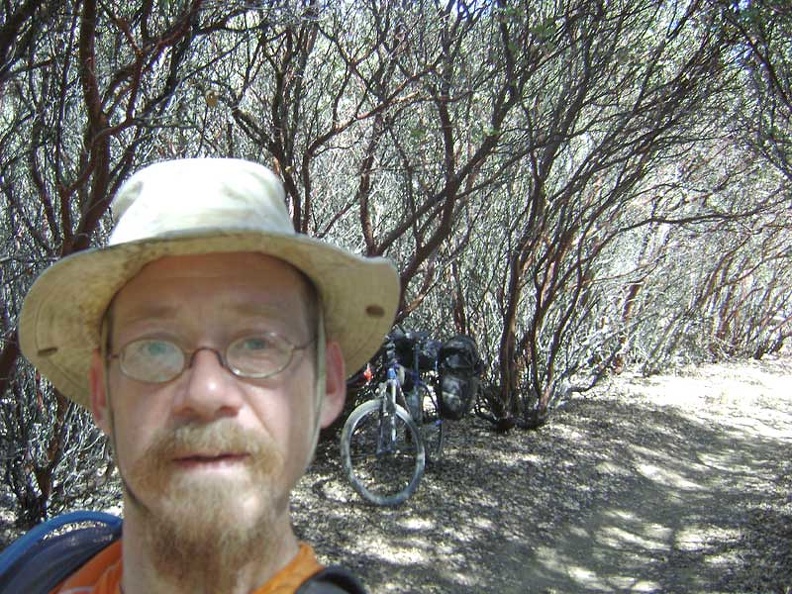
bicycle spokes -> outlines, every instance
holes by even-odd
[[[347,475],[356,491],[366,499],[378,505],[395,505],[401,503],[414,493],[423,474],[426,459],[424,447],[418,428],[404,409],[396,406],[392,415],[384,414],[379,401],[371,401],[357,408],[349,417],[342,433],[342,458]]]

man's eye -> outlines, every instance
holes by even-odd
[[[172,354],[175,349],[174,345],[168,342],[160,340],[142,340],[137,342],[135,350],[139,355],[147,357],[160,357]]]
[[[240,348],[245,351],[250,352],[258,352],[270,350],[273,345],[271,340],[265,337],[249,337],[241,341]]]
[[[122,365],[127,373],[131,372],[133,377],[141,376],[140,370],[151,366],[162,367],[178,367],[183,358],[181,351],[175,344],[159,339],[141,339],[132,342],[123,348],[121,355]]]

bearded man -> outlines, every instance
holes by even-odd
[[[22,351],[61,393],[91,410],[98,425],[110,437],[123,487],[123,537],[94,556],[53,591],[63,594],[295,593],[322,570],[311,547],[296,538],[290,518],[289,495],[312,459],[320,429],[335,420],[344,406],[346,369],[358,369],[375,353],[393,321],[400,291],[396,269],[387,260],[362,258],[337,247],[294,232],[279,179],[263,166],[235,159],[186,159],[153,164],[134,175],[120,188],[111,208],[118,220],[107,247],[82,252],[57,262],[40,276],[26,298],[19,323]]]

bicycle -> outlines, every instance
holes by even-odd
[[[341,455],[345,473],[356,492],[371,503],[382,506],[393,506],[401,504],[414,494],[423,476],[427,461],[427,443],[430,461],[436,461],[440,456],[443,440],[443,426],[434,392],[421,376],[418,360],[419,341],[414,345],[414,364],[408,368],[402,367],[396,355],[396,344],[390,335],[382,349],[384,381],[379,382],[375,398],[363,403],[352,411],[343,428],[341,436]],[[406,396],[404,389],[405,378],[413,382]]]

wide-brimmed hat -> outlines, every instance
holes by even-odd
[[[63,258],[42,273],[26,296],[20,316],[19,333],[22,352],[59,391],[81,405],[89,406],[88,375],[92,351],[99,346],[102,319],[114,295],[146,264],[165,256],[234,252],[256,252],[279,258],[303,272],[314,284],[322,300],[327,337],[340,343],[348,373],[356,371],[376,352],[392,324],[400,294],[398,275],[392,263],[384,258],[365,258],[320,240],[296,233],[286,208],[282,184],[272,171],[258,164],[234,159],[186,159],[157,163],[138,172],[123,184],[110,207],[117,221],[106,247],[88,250]]]

